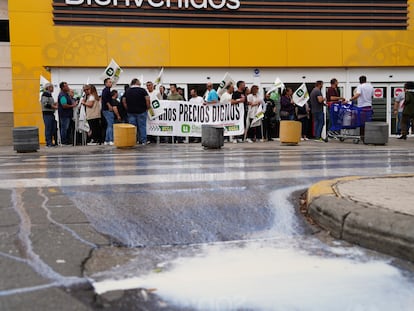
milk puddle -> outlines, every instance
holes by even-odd
[[[260,240],[256,235],[255,240],[212,244],[202,246],[198,255],[173,259],[168,263],[153,263],[158,267],[165,267],[142,276],[123,278],[117,277],[93,283],[97,294],[120,289],[149,288],[155,289],[158,296],[174,306],[196,310],[272,310],[295,311],[300,310],[319,311],[324,310],[367,311],[414,310],[414,277],[412,273],[405,273],[390,264],[389,260],[377,258],[357,247],[331,246],[322,243],[316,238],[305,236],[291,230],[296,222],[292,206],[287,201],[286,189],[282,192],[273,192],[269,199],[277,205],[279,218],[286,222],[289,218],[290,224],[280,224],[288,229],[282,233],[277,224]],[[269,237],[269,232],[274,234],[273,238]]]

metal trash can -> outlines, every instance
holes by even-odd
[[[39,134],[38,127],[31,127],[28,126],[24,127],[17,127],[12,129],[13,137],[13,146],[15,151],[19,153],[31,152],[35,152],[40,149],[39,140]]]
[[[221,148],[224,144],[224,129],[225,128],[216,126],[208,125],[202,125],[202,137],[201,141],[202,145],[206,148],[212,148],[217,149]]]
[[[301,122],[297,121],[282,120],[281,122],[280,120],[280,129],[279,133],[280,141],[281,143],[292,144],[296,144],[300,143],[302,126]]]
[[[119,148],[123,148],[132,147],[136,145],[136,140],[137,140],[136,136],[137,130],[135,126],[130,124],[123,123],[113,124],[114,136],[114,145]]]
[[[365,129],[364,142],[365,144],[384,145],[388,143],[388,139],[389,135],[388,130],[388,124],[385,122],[381,122],[374,121],[370,122],[366,122],[365,125]]]

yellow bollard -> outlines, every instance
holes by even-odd
[[[136,135],[137,131],[135,126],[130,124],[127,124],[121,123],[119,124],[115,124],[113,125],[114,135],[114,145],[119,148],[132,147],[136,145]]]
[[[279,134],[281,143],[293,144],[297,144],[300,142],[301,136],[302,125],[301,122],[295,121],[284,120],[280,121],[280,129]]]

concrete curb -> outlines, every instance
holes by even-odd
[[[384,208],[370,206],[365,203],[358,202],[338,193],[337,188],[338,184],[360,179],[391,178],[410,177],[413,175],[391,175],[393,176],[373,177],[361,177],[355,176],[322,181],[313,185],[308,189],[307,200],[308,214],[315,222],[330,233],[333,237],[390,255],[414,262],[414,216],[405,214]]]

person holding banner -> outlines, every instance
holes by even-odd
[[[246,126],[244,138],[246,142],[251,143],[254,141],[260,141],[262,138],[262,125],[261,121],[257,121],[259,125],[254,126],[252,123],[253,119],[255,118],[257,114],[259,109],[263,107],[264,103],[263,99],[259,97],[258,93],[259,89],[257,85],[253,85],[250,90],[250,94],[247,96],[248,110],[246,122]]]
[[[272,134],[272,130],[276,128],[276,137],[278,137],[278,132],[279,126],[276,113],[276,107],[275,103],[271,97],[271,93],[267,93],[266,92],[264,101],[265,103],[265,110],[263,122],[264,134],[264,138],[268,141],[273,141]]]
[[[199,106],[204,104],[204,101],[202,97],[198,95],[197,90],[194,88],[193,87],[190,91],[190,95],[191,97],[188,102],[194,105],[198,105]],[[201,142],[201,139],[198,137],[190,137],[189,140],[190,142],[199,143]]]
[[[145,89],[140,87],[141,83],[140,83],[139,79],[134,78],[131,82],[130,87],[126,92],[126,102],[128,118],[129,123],[136,126],[138,130],[137,133],[140,137],[137,137],[137,143],[144,145],[148,144],[147,143],[147,135],[146,130],[147,118],[147,111],[150,106],[150,98],[148,93]]]
[[[46,146],[47,148],[57,146],[56,130],[57,132],[56,121],[54,115],[55,110],[58,108],[58,104],[53,99],[52,95],[54,88],[53,84],[49,83],[45,83],[44,90],[41,96],[41,101],[42,113],[44,122],[45,130],[45,134]],[[52,142],[54,137],[54,143]]]
[[[159,93],[162,100],[167,100],[168,96],[166,93],[166,90],[164,86],[162,85],[160,85],[159,88]]]
[[[239,80],[236,84],[237,90],[233,93],[232,97],[231,104],[238,104],[243,103],[245,111],[246,111],[247,100],[246,95],[247,89],[245,85],[245,81]],[[234,136],[233,143],[243,142],[243,138],[236,139],[238,138]],[[244,122],[246,125],[246,120],[247,114],[246,112],[244,115]]]
[[[204,99],[206,104],[214,104],[219,102],[219,97],[216,91],[213,87],[213,84],[210,82],[209,81],[206,85],[207,91],[206,89],[205,97]]]
[[[184,99],[182,95],[178,92],[177,86],[175,83],[171,83],[170,86],[170,92],[167,98],[168,100],[177,101],[184,101]],[[175,138],[175,142],[179,143],[183,143],[184,141],[184,137],[179,136]],[[171,141],[172,143],[174,138],[172,138]]]
[[[113,141],[114,139],[113,135],[114,113],[112,103],[111,88],[113,83],[112,82],[111,78],[106,78],[104,81],[104,88],[101,95],[101,99],[102,113],[105,119],[107,124],[105,134],[105,140],[104,145],[114,145]]]
[[[147,81],[146,84],[147,91],[150,97],[151,102],[155,100],[162,100],[163,98],[160,93],[155,90],[154,83],[151,81]]]
[[[293,91],[292,88],[288,88],[283,89],[282,95],[280,101],[281,108],[280,109],[280,116],[281,120],[294,120],[295,118],[295,104],[292,98]]]
[[[175,83],[171,83],[170,86],[170,90],[169,94],[167,98],[167,100],[184,101],[184,99],[182,95],[178,93],[177,85]]]

